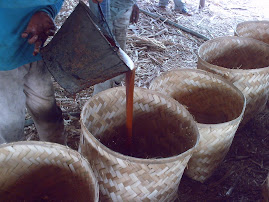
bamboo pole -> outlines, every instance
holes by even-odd
[[[166,18],[163,17],[153,13],[151,13],[142,9],[140,9],[140,13],[141,12],[153,18],[156,18],[160,20],[165,22],[165,23],[180,29],[195,36],[204,40],[209,40],[209,38],[190,29],[180,25],[176,23],[166,19]]]

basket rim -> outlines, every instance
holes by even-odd
[[[198,56],[198,60],[201,60],[204,64],[209,65],[213,67],[218,70],[225,72],[242,73],[248,74],[249,73],[258,73],[264,71],[268,72],[269,74],[269,66],[259,68],[255,69],[231,69],[223,67],[209,63],[202,58],[201,55],[201,50],[204,46],[213,42],[220,41],[225,41],[225,39],[233,39],[240,40],[251,41],[255,43],[260,44],[264,46],[267,46],[269,50],[269,44],[266,43],[256,39],[252,38],[236,36],[223,36],[221,37],[217,37],[213,39],[207,41],[202,44],[198,49],[197,56]]]
[[[165,78],[170,75],[173,75],[174,72],[194,72],[196,73],[205,75],[219,80],[231,86],[240,96],[243,100],[243,107],[241,112],[239,116],[234,119],[231,120],[223,123],[209,124],[205,124],[194,121],[197,123],[198,127],[202,128],[206,128],[209,126],[215,128],[217,128],[221,126],[228,125],[234,122],[236,122],[242,117],[243,117],[246,107],[246,98],[244,94],[231,82],[216,74],[199,69],[191,69],[183,68],[181,69],[171,70],[167,72],[162,73],[162,74],[151,81],[150,88],[152,84],[152,83]]]
[[[44,148],[50,149],[51,148],[55,148],[59,149],[64,152],[76,156],[81,164],[84,162],[85,163],[89,166],[85,168],[88,173],[89,171],[91,183],[95,186],[94,191],[94,201],[99,201],[99,186],[98,181],[92,169],[91,168],[90,164],[86,158],[81,154],[79,152],[72,149],[67,146],[61,145],[57,143],[41,141],[16,141],[18,142],[5,143],[1,144],[0,147],[0,154],[2,150],[9,147],[16,148],[32,145],[30,146],[40,146]],[[0,160],[0,163],[4,161]]]
[[[84,112],[87,106],[89,105],[90,101],[96,97],[101,94],[106,94],[107,92],[121,90],[121,89],[126,90],[125,86],[119,86],[121,87],[116,87],[108,89],[97,94],[90,98],[84,105],[81,112],[81,116],[80,120],[82,132],[84,130],[87,134],[87,136],[83,134],[83,132],[80,134],[90,142],[92,141],[96,144],[95,148],[101,147],[104,151],[116,157],[125,161],[129,161],[130,163],[147,164],[157,165],[158,164],[172,163],[178,160],[179,157],[188,155],[191,152],[198,146],[200,138],[200,135],[197,124],[194,119],[192,115],[186,110],[184,106],[179,103],[174,99],[170,97],[164,95],[160,93],[149,89],[138,87],[133,87],[136,89],[143,90],[141,91],[146,91],[149,93],[157,94],[158,96],[163,97],[170,102],[174,102],[177,105],[179,105],[181,110],[188,114],[191,120],[194,124],[194,129],[197,135],[197,138],[195,144],[190,148],[184,152],[179,154],[175,156],[165,158],[147,159],[139,158],[125,155],[115,151],[109,148],[104,145],[89,131],[85,125],[83,120],[84,116]]]
[[[269,21],[267,20],[251,20],[249,21],[244,21],[237,24],[234,29],[234,32],[236,36],[240,36],[240,34],[238,32],[241,27],[242,26],[254,24],[268,24],[269,27]]]
[[[0,145],[0,150],[2,149],[10,146],[13,147],[27,146],[28,145],[35,146],[35,145],[47,148],[57,148],[63,150],[64,152],[71,153],[78,157],[78,158],[82,158],[88,162],[86,158],[85,158],[78,152],[74,150],[67,146],[56,143],[50,142],[40,141],[36,141],[32,140],[30,141],[20,141],[8,143],[4,143]]]

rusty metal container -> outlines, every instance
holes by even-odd
[[[111,78],[128,71],[133,68],[133,63],[124,51],[120,49],[113,37],[107,30],[105,27],[106,23],[98,19],[85,4],[80,1],[80,2],[52,39],[41,51],[42,57],[46,66],[57,82],[68,92],[72,94],[78,92],[83,89]]]

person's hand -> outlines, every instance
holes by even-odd
[[[139,8],[136,3],[135,5],[134,3],[132,10],[132,12],[130,18],[130,23],[137,23],[139,18]]]
[[[42,46],[49,36],[53,36],[55,34],[56,28],[56,27],[53,20],[46,12],[41,11],[36,13],[35,13],[30,20],[26,29],[21,35],[22,38],[28,38],[28,43],[30,44],[34,44],[34,48],[33,55],[37,55],[40,51],[41,46]]]
[[[95,3],[102,3],[103,0],[92,0],[94,4]]]

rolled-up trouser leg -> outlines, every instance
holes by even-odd
[[[6,143],[6,140],[2,137],[0,135],[0,144]]]
[[[114,35],[116,40],[121,48],[125,51],[126,49],[126,39],[128,24],[129,26],[130,16],[132,11],[132,7],[130,6],[126,8],[118,8],[114,10],[119,10],[118,15],[113,9],[113,5],[112,7],[111,17],[112,25],[112,31]],[[124,79],[124,75],[120,75],[113,78],[102,83],[97,84],[94,86],[94,90],[93,95],[94,95],[100,92],[113,87],[115,84],[119,84]]]
[[[110,7],[111,5],[110,0],[105,0],[101,3],[101,7],[104,15],[106,19],[110,29],[112,30],[112,26],[110,17]],[[113,86],[113,82],[114,81],[110,80],[105,81],[105,82],[94,85],[94,89],[93,94],[94,95],[100,92],[110,88]],[[89,0],[89,2],[90,8],[95,15],[96,16],[99,18],[101,17],[98,9],[97,4],[93,3],[92,0]]]
[[[94,85],[94,89],[93,94],[94,95],[105,90],[113,87],[113,79],[109,79],[111,80],[108,80],[102,83],[97,83],[99,84]]]
[[[168,5],[169,1],[170,0],[159,0],[159,6],[164,7],[166,7]]]
[[[56,104],[54,93],[53,85],[51,80],[51,76],[47,69],[43,65],[43,61],[38,61],[30,64],[28,73],[25,77],[24,91],[26,96],[26,104],[27,108],[33,119],[38,133],[41,141],[46,141],[58,143],[62,144],[66,144],[66,139],[64,133],[64,124],[62,116],[62,112],[60,108]]]
[[[101,4],[100,4],[102,12],[108,24],[110,29],[112,29],[111,20],[110,21],[111,17],[111,13],[110,10],[111,0],[103,0]],[[89,7],[93,14],[101,21],[102,21],[102,17],[99,10],[98,5],[91,0],[89,0]],[[108,29],[107,30],[108,32]]]
[[[113,28],[113,32],[115,36],[116,41],[118,42],[120,46],[123,51],[126,51],[126,46],[127,30],[130,20],[130,18],[132,10],[132,6],[129,6],[129,7],[122,9],[121,12],[118,13],[118,15],[114,15],[114,16],[112,19]],[[113,12],[112,13],[113,15]]]
[[[114,17],[113,26],[113,32],[115,36],[116,40],[119,44],[122,50],[125,51],[126,51],[127,29],[129,24],[129,23],[132,10],[132,7],[128,7],[130,8],[126,8],[120,15],[115,18]],[[123,75],[123,74],[113,78],[114,83],[119,83],[123,80],[125,75]]]
[[[181,1],[183,0],[174,0],[175,8],[175,10],[177,10],[181,11],[185,9],[185,3]]]
[[[0,71],[0,143],[7,143],[11,142],[24,140],[25,136],[24,135],[25,109],[25,99],[26,101],[25,95],[23,92],[24,77],[28,70],[23,66],[20,67],[13,70],[5,71]]]

